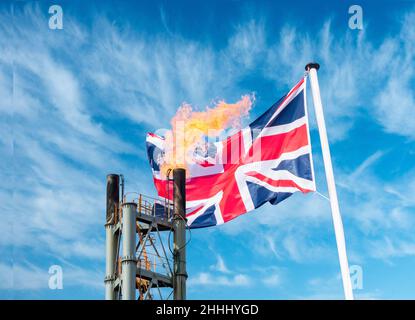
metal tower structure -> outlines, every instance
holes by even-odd
[[[181,300],[186,299],[186,229],[185,206],[185,169],[174,169],[173,174],[173,202],[151,198],[140,194],[129,201],[124,193],[124,179],[122,175],[108,174],[107,179],[106,234],[106,258],[105,299],[110,300],[142,300],[159,298]],[[171,234],[173,232],[173,250],[170,244]],[[161,295],[165,290],[170,290],[170,294]]]

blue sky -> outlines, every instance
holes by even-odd
[[[356,297],[364,299],[415,299],[415,278],[412,274],[415,267],[415,108],[414,84],[415,76],[415,4],[411,1],[340,1],[328,4],[322,1],[222,1],[72,1],[3,1],[0,5],[0,143],[2,187],[0,191],[0,298],[101,299],[104,295],[103,283],[105,266],[104,247],[105,175],[116,171],[125,175],[127,190],[156,195],[145,153],[145,132],[169,127],[169,120],[184,100],[202,109],[218,98],[234,102],[243,94],[255,93],[256,101],[249,117],[252,121],[302,77],[306,63],[315,60],[321,64],[319,76],[350,263],[363,269],[363,288],[354,290]],[[297,194],[277,206],[267,205],[221,226],[193,231],[188,250],[188,297],[192,299],[233,298],[285,299],[342,298],[342,288],[329,203],[318,194],[306,195]],[[311,131],[318,192],[327,195],[318,136],[309,95]],[[48,7],[58,3],[64,11],[63,30],[49,30]],[[64,290],[48,290],[49,266],[62,265]],[[348,9],[354,3],[363,7],[363,30],[350,30]]]

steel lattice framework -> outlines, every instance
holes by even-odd
[[[135,193],[124,194],[124,186],[123,175],[107,175],[107,221],[105,225],[106,231],[106,272],[105,283],[107,300],[128,300],[137,299],[141,300],[158,299],[185,299],[185,281],[187,277],[185,265],[185,252],[183,243],[177,244],[178,233],[180,233],[179,241],[185,241],[185,220],[176,218],[174,207],[172,203]],[[174,236],[173,251],[171,245],[172,232]],[[122,187],[120,198],[118,186]]]

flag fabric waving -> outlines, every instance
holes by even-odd
[[[188,175],[186,181],[186,216],[188,226],[192,228],[206,227],[224,223],[229,221],[268,202],[275,205],[298,191],[305,193],[315,190],[315,186],[309,130],[305,91],[306,83],[306,78],[302,78],[290,91],[247,127],[221,141],[212,143],[208,147],[206,152],[196,152],[192,163],[188,164]],[[153,172],[154,182],[160,198],[171,199],[173,187],[171,181],[167,181],[160,173],[160,164],[163,159],[164,138],[149,132],[147,136],[147,152]]]

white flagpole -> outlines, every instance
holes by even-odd
[[[335,183],[330,152],[321,99],[319,85],[317,75],[317,71],[319,68],[319,63],[308,63],[305,70],[308,71],[311,85],[314,106],[320,138],[325,170],[333,221],[336,240],[341,271],[344,292],[346,300],[353,300],[353,294],[348,262],[343,226],[341,217],[339,207]]]

